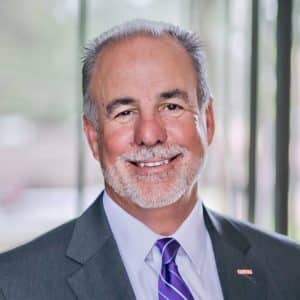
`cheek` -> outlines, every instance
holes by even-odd
[[[103,151],[103,157],[109,160],[113,161],[119,156],[125,153],[130,147],[132,139],[132,132],[129,128],[123,127],[124,128],[117,127],[119,128],[111,128],[108,130],[104,130],[103,135],[103,140],[102,138],[103,143],[102,147]]]
[[[189,151],[200,154],[202,153],[202,137],[203,129],[198,120],[190,119],[186,119],[188,120],[183,120],[175,122],[168,124],[168,135],[170,144],[174,144],[174,143],[187,148]]]

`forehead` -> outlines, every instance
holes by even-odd
[[[124,58],[130,59],[131,58],[143,57],[144,58],[151,56],[156,57],[154,58],[159,59],[158,53],[160,53],[162,58],[166,59],[166,56],[180,56],[190,61],[189,55],[184,47],[177,39],[170,36],[166,34],[159,36],[154,36],[144,33],[146,34],[142,34],[130,36],[117,40],[109,42],[101,51],[98,55],[95,66],[97,68],[101,67],[105,67],[107,62],[110,63],[111,59],[115,62],[119,59],[124,60]]]
[[[109,97],[113,93],[132,93],[146,91],[150,86],[152,90],[159,89],[190,88],[196,85],[196,73],[191,59],[185,48],[176,39],[166,35],[165,36],[155,37],[147,35],[139,35],[112,42],[104,47],[104,48],[98,56],[93,69],[90,86],[90,90],[96,99]],[[118,96],[131,96],[129,95],[115,95]]]

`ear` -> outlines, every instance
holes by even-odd
[[[214,134],[215,130],[214,112],[213,109],[213,100],[211,97],[208,101],[208,102],[205,113],[206,120],[207,138],[208,145],[210,145],[213,139]]]
[[[91,150],[95,159],[99,161],[99,139],[97,130],[94,126],[92,122],[85,116],[83,116],[83,128],[87,139]]]

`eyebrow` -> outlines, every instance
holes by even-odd
[[[188,102],[188,94],[187,92],[176,88],[176,89],[171,90],[160,93],[159,96],[160,99],[164,99],[165,100],[173,98],[179,98],[185,101],[186,102]]]
[[[118,98],[111,101],[106,107],[106,111],[109,116],[117,107],[118,107],[122,105],[127,105],[131,104],[136,103],[136,100],[132,98],[128,97],[124,97],[122,98]]]

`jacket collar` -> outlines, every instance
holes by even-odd
[[[119,299],[130,300],[135,299],[125,268],[123,264],[115,241],[107,221],[102,202],[103,193],[98,198],[76,222],[71,240],[67,252],[67,256],[73,260],[81,264],[80,268],[73,275],[68,278],[68,282],[78,299],[83,300],[93,300],[100,299],[115,300]]]
[[[236,223],[216,213],[204,208],[204,216],[206,225],[212,241],[217,267],[223,292],[224,300],[236,300],[240,299],[247,300],[253,299],[260,300],[264,300],[268,299],[267,292],[266,276],[262,264],[259,259],[255,254],[249,240],[240,230]]]

